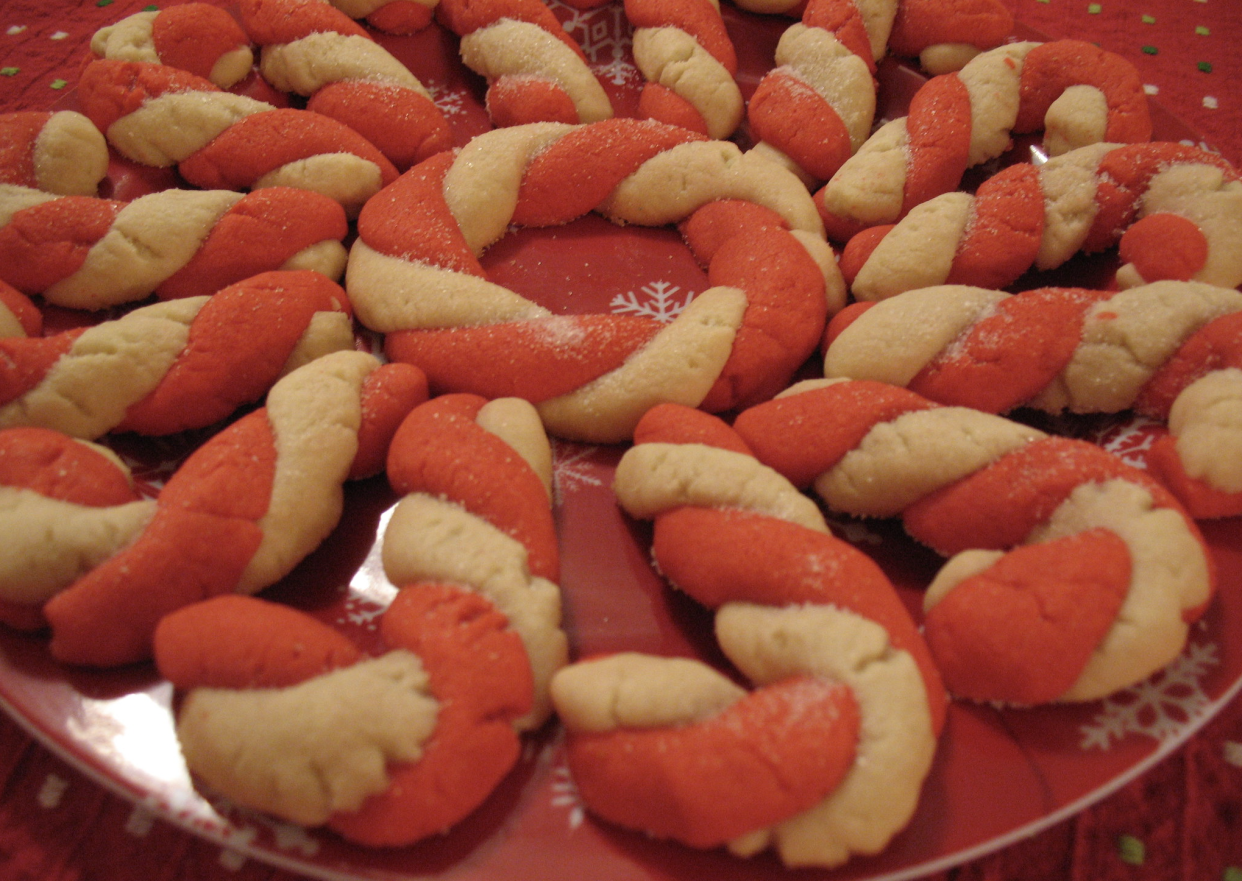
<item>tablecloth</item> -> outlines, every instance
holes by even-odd
[[[1187,744],[1137,780],[1073,818],[993,854],[933,876],[933,881],[1016,881],[1054,879],[1086,881],[1242,881],[1242,699],[1236,699]],[[87,777],[49,751],[9,718],[0,717],[0,881],[158,881],[162,879],[235,879],[239,881],[289,881],[293,875],[180,830]],[[1052,38],[1071,37],[1089,40],[1130,60],[1139,69],[1148,94],[1237,167],[1242,158],[1242,3],[1224,0],[1010,0],[1017,20]],[[73,4],[48,0],[5,0],[0,6],[0,111],[51,108],[74,85],[88,38],[98,28],[151,5],[143,0],[86,0]]]

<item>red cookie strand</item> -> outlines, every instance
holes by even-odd
[[[144,103],[165,94],[184,92],[218,92],[222,90],[204,77],[167,65],[103,60],[86,64],[78,81],[78,97],[86,114],[102,132],[106,133],[117,120],[141,108]]]
[[[571,98],[560,84],[542,78],[509,76],[498,79],[489,89],[486,95],[486,107],[493,125],[498,128],[522,124],[533,119],[542,121],[575,124],[579,121],[579,114]]]
[[[1181,216],[1169,213],[1150,214],[1131,225],[1121,237],[1118,244],[1118,254],[1125,263],[1133,264],[1144,279],[1150,282],[1165,280],[1189,280],[1205,266],[1209,252],[1209,243],[1203,232],[1195,223]]]
[[[1128,589],[1131,572],[1129,552],[1124,542],[1108,530],[1096,529],[1044,544],[1021,546],[990,568],[960,584],[929,611],[923,628],[945,682],[953,693],[966,699],[997,700],[1022,706],[1053,702],[1072,686],[1089,658],[1113,623]],[[1030,663],[1030,658],[1042,659],[1036,670]]]
[[[159,622],[154,634],[154,658],[160,675],[182,691],[203,687],[237,689],[286,687],[358,662],[363,654],[350,640],[329,625],[293,608],[249,596],[228,593],[174,611]]]
[[[555,530],[545,491],[534,471],[505,442],[476,424],[475,417],[486,400],[476,395],[455,394],[441,396],[414,410],[402,423],[393,440],[387,467],[389,481],[398,493],[424,492],[459,504],[521,542],[528,552],[530,573],[555,582],[559,579],[559,558]]]
[[[5,267],[5,281],[24,293],[38,294],[80,269],[92,246],[107,233],[125,203],[86,196],[69,196],[38,204],[15,212],[0,230],[0,261]]]
[[[503,19],[510,19],[536,25],[563,43],[585,62],[586,56],[573,38],[568,35],[550,8],[537,0],[441,0],[437,8],[437,18],[460,38]]]
[[[647,411],[637,427],[633,439],[634,444],[661,442],[685,444],[698,443],[747,455],[754,455],[738,433],[719,419],[701,411],[688,411],[683,407],[671,404],[659,404]]]
[[[14,427],[0,431],[0,486],[31,490],[49,498],[80,505],[103,507],[126,504],[140,498],[127,473],[100,451],[58,432],[36,427]]]
[[[968,283],[983,287],[1005,287],[1035,263],[1045,228],[1044,199],[1037,170],[1034,166],[1023,164],[1013,166],[988,179],[977,189],[967,233],[959,244],[946,284]]]
[[[385,470],[388,454],[397,431],[407,414],[429,399],[428,381],[424,372],[409,364],[383,364],[365,378],[362,389],[362,421],[358,434],[358,448],[348,478],[354,480],[375,476]]]
[[[947,3],[942,0],[902,0],[898,5],[888,43],[890,51],[898,56],[915,57],[932,45],[958,43],[963,41],[963,35],[968,35],[975,46],[985,47],[1002,45],[1013,31],[1014,19],[1009,9],[997,0],[953,0]]]
[[[1140,485],[1152,495],[1155,505],[1182,511],[1181,505],[1157,480],[1092,443],[1067,438],[1051,437],[1031,442],[984,468],[911,504],[902,514],[903,524],[912,536],[946,557],[971,548],[1006,549],[1022,544],[1036,526],[1046,521],[1075,488],[1083,484],[1121,478]]]
[[[819,180],[826,180],[853,154],[853,148],[846,125],[833,107],[817,92],[797,78],[777,69],[762,79],[750,99],[748,106],[748,120],[758,140],[776,145],[806,172]]]
[[[713,848],[756,828],[763,828],[810,807],[834,790],[851,765],[860,722],[858,707],[849,689],[839,684],[807,678],[788,679],[747,695],[718,714],[696,724],[680,727],[577,734],[569,739],[568,760],[578,790],[593,812],[620,826],[642,829],[658,838],[672,838],[696,848]]]
[[[395,331],[385,336],[385,352],[391,360],[418,365],[426,374],[435,392],[466,389],[488,398],[515,396],[536,403],[565,394],[621,366],[633,352],[649,342],[661,328],[659,323],[649,319],[620,315],[581,315],[549,320],[436,330]],[[481,352],[506,352],[503,360],[479,358]]]
[[[391,0],[381,5],[373,12],[366,16],[367,23],[378,30],[391,34],[408,35],[417,33],[430,25],[434,18],[435,6],[408,0]]]
[[[358,811],[336,813],[327,825],[353,841],[372,846],[401,846],[444,832],[477,808],[518,760],[522,746],[512,723],[530,708],[533,686],[522,642],[501,613],[482,595],[451,585],[421,584],[404,588],[381,617],[381,629],[386,645],[411,651],[420,658],[430,678],[430,691],[440,704],[435,728],[418,762],[392,766],[390,788],[368,799]]]
[[[226,9],[207,3],[190,2],[172,6],[159,11],[152,21],[152,39],[156,53],[163,64],[182,69],[205,78],[210,75],[215,64],[221,56],[240,47],[248,47],[249,39],[237,21]]]
[[[482,277],[485,273],[466,241],[443,196],[443,180],[453,161],[453,155],[445,153],[431,158],[409,170],[367,202],[358,216],[358,235],[369,246],[382,253]]]
[[[0,183],[31,187],[37,186],[35,173],[34,152],[36,138],[52,115],[49,111],[22,111],[12,113],[0,114]]]
[[[931,79],[911,97],[907,122],[909,158],[902,213],[935,196],[956,189],[967,168],[970,143],[971,107],[968,91],[959,76],[943,75]]]

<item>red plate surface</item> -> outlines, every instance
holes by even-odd
[[[51,661],[42,638],[0,631],[0,698],[10,713],[45,743],[98,780],[184,828],[271,863],[326,879],[508,879],[512,881],[654,881],[658,879],[772,879],[788,875],[770,855],[742,861],[720,852],[698,852],[606,827],[584,814],[566,767],[556,723],[529,739],[520,765],[477,813],[443,837],[401,850],[357,848],[330,834],[293,828],[232,806],[195,789],[180,755],[173,726],[171,689],[146,665],[106,671],[70,670]],[[1220,592],[1179,661],[1150,681],[1100,703],[1022,710],[955,704],[913,822],[881,856],[857,860],[840,870],[797,872],[798,877],[897,881],[958,864],[1061,820],[1124,784],[1176,748],[1242,687],[1242,524],[1230,520],[1203,525],[1221,574]],[[649,566],[647,525],[632,522],[619,511],[608,489],[621,448],[555,444],[556,515],[561,543],[566,622],[575,653],[626,649],[718,659],[707,613],[667,588]],[[511,232],[483,258],[493,279],[562,313],[631,312],[669,318],[706,282],[673,229],[620,228],[592,215],[555,230]],[[346,516],[324,545],[266,596],[292,603],[365,639],[394,590],[378,567],[377,538],[394,497],[382,477],[348,486]],[[459,65],[454,39],[435,27],[414,37],[377,36],[428,85],[453,124],[459,144],[488,128],[479,80]],[[584,45],[620,116],[633,114],[642,80],[630,61],[627,28],[618,5],[583,13],[557,6],[566,27]],[[939,558],[908,540],[894,524],[835,520],[836,531],[879,560],[915,613]],[[743,92],[748,95],[768,67],[785,19],[752,17],[727,6],[726,16],[740,55]],[[120,437],[113,441],[152,493],[203,434],[155,441]],[[1161,427],[1124,419],[1059,422],[1057,429],[1094,439],[1137,463]],[[881,116],[898,116],[923,77],[905,66],[886,61],[881,70]],[[175,177],[114,162],[108,190],[119,198],[175,184]],[[1022,279],[1023,288],[1043,283],[1103,284],[1112,265],[1106,258],[1077,259],[1054,275]],[[1157,138],[1198,141],[1178,120],[1156,107]],[[1028,145],[1020,143],[1005,161],[1026,161]]]

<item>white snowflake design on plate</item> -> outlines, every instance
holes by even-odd
[[[686,293],[684,297],[679,299],[680,287],[664,281],[653,281],[641,288],[638,292],[632,291],[615,295],[610,302],[611,312],[651,318],[662,323],[669,323],[690,303],[694,296],[693,292]]]
[[[434,83],[426,83],[425,85],[436,107],[447,117],[463,115],[465,111],[466,91],[460,88],[449,89]]]
[[[549,5],[562,21],[562,27],[580,46],[594,73],[602,79],[619,87],[641,83],[642,78],[632,60],[632,30],[625,15],[623,5],[614,3],[588,10],[578,10],[554,0]]]
[[[1139,734],[1160,741],[1176,738],[1209,707],[1210,702],[1200,682],[1208,669],[1220,663],[1219,648],[1215,643],[1191,643],[1179,658],[1162,671],[1144,682],[1104,699],[1101,703],[1101,710],[1090,723],[1081,727],[1082,739],[1079,746],[1085,751],[1095,749],[1106,750],[1129,734]]]

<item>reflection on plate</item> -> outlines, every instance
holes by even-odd
[[[770,855],[742,861],[719,852],[700,853],[602,826],[584,814],[565,764],[559,730],[553,722],[530,740],[519,766],[479,811],[445,836],[400,850],[366,850],[328,834],[292,828],[211,799],[193,789],[172,729],[171,690],[147,665],[103,672],[66,669],[50,661],[42,638],[0,631],[0,700],[32,733],[89,775],[184,828],[271,863],[326,879],[579,879],[769,879],[786,874]],[[1014,710],[955,704],[917,814],[886,852],[833,871],[797,874],[844,879],[908,879],[971,859],[1066,817],[1130,780],[1177,747],[1242,687],[1242,530],[1236,520],[1203,525],[1223,579],[1220,594],[1180,659],[1155,679],[1111,699],[1083,706]],[[649,566],[648,527],[626,519],[608,491],[621,449],[556,443],[555,461],[566,622],[577,653],[626,649],[718,659],[707,613],[667,589]],[[483,257],[492,279],[561,312],[621,312],[670,318],[706,281],[673,229],[618,228],[593,215],[553,231],[513,231]],[[349,486],[343,524],[301,567],[265,595],[299,606],[365,640],[393,591],[379,569],[375,539],[395,499],[382,477]],[[479,81],[457,62],[455,39],[435,27],[413,38],[379,38],[430,87],[462,143],[487,128]],[[628,59],[627,31],[619,4],[585,13],[556,6],[570,32],[584,44],[620,115],[634,115],[641,78]],[[837,520],[835,530],[880,561],[914,612],[940,560],[908,540],[894,524]],[[727,21],[740,51],[742,91],[749,94],[771,62],[773,47],[789,20],[751,16],[726,7]],[[118,438],[112,442],[152,491],[201,436],[153,440]],[[1137,462],[1160,427],[1124,420],[1065,422],[1059,429],[1092,438]],[[899,116],[922,76],[888,60],[881,67],[881,115]],[[1022,287],[1045,283],[1101,284],[1108,279],[1108,258],[1079,258],[1055,275],[1023,279]],[[172,184],[170,176],[115,163],[110,192],[120,199]],[[1185,127],[1156,108],[1156,137],[1173,140],[1192,137]],[[1020,143],[1010,158],[1029,155]]]

